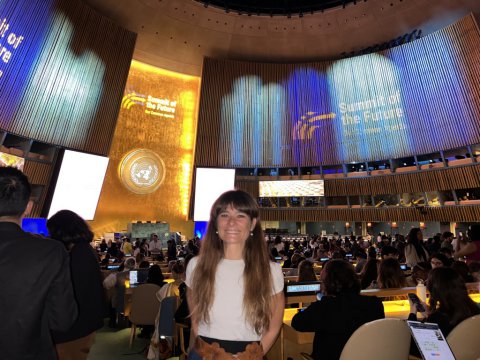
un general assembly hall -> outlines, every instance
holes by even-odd
[[[480,316],[474,309],[468,316],[448,313],[443,320],[434,320],[447,300],[436,296],[433,275],[437,263],[456,270],[466,299],[478,307],[480,298],[480,1],[476,0],[257,0],[0,0],[0,169],[14,167],[26,176],[30,185],[29,205],[15,221],[23,235],[62,241],[70,261],[77,315],[75,337],[64,337],[42,321],[42,333],[53,352],[27,356],[0,340],[0,358],[11,359],[224,359],[218,355],[209,358],[197,342],[216,343],[190,325],[198,313],[186,307],[185,324],[172,316],[191,291],[187,261],[210,250],[201,248],[204,240],[215,236],[221,249],[232,245],[222,237],[222,219],[234,213],[249,214],[252,226],[245,233],[253,239],[256,225],[271,261],[283,271],[283,320],[271,342],[247,337],[264,347],[263,359],[477,359],[480,355]],[[396,320],[362,338],[361,328],[379,321],[373,318],[352,321],[351,311],[368,312],[352,306],[309,321],[300,317],[332,295],[326,270],[340,260],[355,270],[361,298],[378,297],[384,320]],[[78,324],[87,307],[91,319],[94,309],[82,304],[79,291],[107,297],[94,327]],[[14,254],[21,268],[23,255],[35,248],[0,247],[0,272],[15,273],[20,270],[6,265]],[[13,187],[3,187],[0,174],[0,242],[10,236],[2,230],[3,221],[12,222],[7,199]],[[220,199],[232,189],[255,202],[253,214],[233,201],[219,206]],[[77,276],[90,261],[73,254],[83,240],[95,254],[91,271]],[[382,276],[382,265],[391,254],[396,259],[392,273]],[[17,275],[0,275],[0,286],[10,289]],[[164,298],[176,297],[173,314],[167,316]],[[0,305],[10,309],[8,298],[17,288],[0,295]],[[333,336],[340,323],[344,322],[351,332]],[[85,231],[69,235],[78,220]],[[227,346],[220,342],[229,356],[243,357]],[[301,276],[307,263],[312,268],[310,278]],[[0,331],[0,338],[18,340],[17,336]],[[333,324],[320,329],[317,323],[327,323],[334,313]],[[245,284],[244,311],[250,313]],[[175,295],[165,287],[179,283]],[[233,335],[222,340],[244,343]],[[95,281],[98,290],[86,290]],[[391,280],[398,271],[400,282]],[[146,290],[152,282],[159,288]]]

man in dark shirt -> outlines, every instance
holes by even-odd
[[[24,232],[20,226],[22,217],[31,210],[32,204],[29,200],[31,191],[27,178],[22,172],[14,168],[0,168],[0,308],[2,312],[2,326],[0,326],[0,358],[4,360],[25,359],[54,360],[56,356],[50,334],[50,330],[65,331],[72,325],[77,316],[77,309],[70,278],[68,253],[60,242]]]

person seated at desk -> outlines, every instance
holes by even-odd
[[[299,282],[310,281],[317,281],[317,279],[312,262],[308,260],[303,260],[299,263],[298,268],[298,277],[297,281]]]
[[[406,286],[406,280],[403,272],[400,267],[400,263],[396,259],[392,258],[387,258],[389,259],[382,260],[379,267],[377,281],[377,286],[372,288],[384,289],[393,288],[402,288]]]
[[[428,276],[427,286],[430,296],[428,300],[428,304],[422,303],[426,311],[424,322],[433,323],[438,324],[440,329],[445,337],[452,331],[454,327],[464,320],[470,317],[480,313],[480,310],[475,302],[469,296],[464,282],[459,274],[453,269],[446,267],[440,267],[431,270]],[[410,312],[408,320],[417,320],[417,305],[409,299],[410,305]],[[416,356],[420,356],[419,350],[412,340],[411,345],[410,353]]]
[[[383,305],[380,298],[360,295],[360,283],[352,265],[344,260],[330,260],[326,264],[321,274],[323,297],[304,310],[299,312],[293,317],[291,325],[295,330],[303,332],[315,332],[312,355],[314,359],[326,360],[339,358],[345,344],[356,329],[365,323],[385,317]]]

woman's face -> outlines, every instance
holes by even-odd
[[[251,219],[248,214],[241,212],[229,205],[226,209],[219,214],[217,218],[217,229],[220,239],[226,244],[238,244],[245,245],[246,241],[250,235],[250,233],[254,228],[256,224],[256,219]]]
[[[434,257],[434,258],[431,259],[431,263],[432,269],[440,267],[443,267],[444,265],[442,261]]]

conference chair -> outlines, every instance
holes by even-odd
[[[367,360],[376,359],[405,360],[409,358],[410,343],[411,337],[410,332],[404,320],[392,318],[386,318],[373,321],[365,324],[358,328],[350,337],[344,347],[339,360]],[[301,353],[303,360],[313,360],[309,354]]]
[[[180,360],[188,358],[187,357],[188,343],[186,347],[185,345],[185,340],[186,342],[185,335],[185,331],[190,331],[190,327],[184,324],[177,322],[176,321],[176,326],[179,332],[179,337],[178,341],[180,346],[180,354],[179,356]]]
[[[160,308],[160,312],[158,328],[158,334],[160,338],[172,338],[172,342],[173,344],[172,348],[175,353],[177,342],[177,329],[175,319],[175,313],[178,307],[178,296],[170,296],[165,298],[161,301]]]
[[[377,358],[382,354],[383,358],[391,360],[403,360],[408,359],[409,355],[411,336],[410,332],[404,320],[392,318],[386,318],[373,321],[365,324],[358,328],[351,336],[345,345],[339,360],[369,360]]]
[[[129,343],[131,349],[136,332],[137,325],[155,325],[155,321],[158,311],[160,303],[156,296],[157,291],[160,290],[160,286],[153,284],[143,284],[132,289],[131,302],[131,307],[129,319],[132,324]]]
[[[466,319],[456,326],[447,337],[447,341],[457,360],[472,360],[480,358],[480,314]]]

